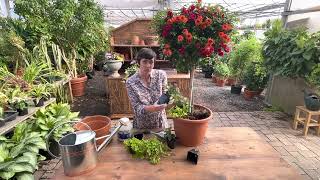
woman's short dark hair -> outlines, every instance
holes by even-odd
[[[138,64],[140,64],[141,59],[147,59],[151,60],[156,58],[156,54],[152,49],[148,48],[142,48],[142,50],[141,48],[137,54],[136,59]]]

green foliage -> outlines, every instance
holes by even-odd
[[[177,105],[173,107],[168,111],[169,115],[173,118],[184,118],[188,117],[190,105],[189,107],[188,103],[184,103],[186,104],[183,104],[179,106]]]
[[[70,106],[67,104],[57,103],[59,104],[52,104],[46,108],[42,108],[37,111],[33,117],[34,121],[34,127],[36,131],[40,132],[41,136],[45,138],[47,138],[48,134],[54,127],[66,122],[70,121],[75,120],[78,118],[78,112],[71,112],[70,110]],[[73,130],[72,126],[69,124],[65,124],[58,128],[53,132],[52,138],[53,137],[57,142],[62,136],[62,135]]]
[[[249,38],[251,39],[243,39],[240,43],[236,45],[231,53],[231,58],[229,63],[230,67],[231,75],[235,77],[237,81],[241,81],[243,77],[243,73],[244,71],[251,62],[254,62],[261,61],[262,57],[261,50],[262,52],[262,46],[260,42],[254,37]]]
[[[47,90],[47,85],[43,84],[41,84],[33,86],[31,92],[30,91],[31,96],[35,98],[36,99],[36,103],[38,103],[39,102],[41,98],[47,98],[51,95],[50,94]]]
[[[167,146],[157,139],[156,138],[144,140],[145,139],[140,140],[135,138],[131,138],[131,139],[126,140],[125,139],[124,144],[128,151],[133,153],[133,157],[137,158],[144,159],[148,160],[151,164],[158,164],[160,161],[161,157],[165,156],[166,155],[168,150]]]
[[[224,79],[230,76],[230,70],[227,64],[225,63],[220,62],[222,63],[217,63],[214,69],[215,71],[215,75],[217,75],[219,77]]]
[[[167,128],[165,129],[165,133],[164,137],[167,141],[171,141],[176,139],[176,135],[172,133],[171,128],[170,126],[169,128]]]
[[[43,156],[38,155],[39,149],[45,149],[45,143],[39,133],[31,131],[30,126],[26,123],[22,123],[15,128],[13,137],[11,139],[7,139],[1,136],[0,139],[0,179],[10,179],[14,177],[17,179],[33,179],[33,173],[37,168],[37,163],[39,159],[43,159]]]
[[[314,66],[310,74],[307,75],[306,78],[307,81],[310,85],[315,87],[317,92],[320,94],[320,63],[319,63],[315,66]]]
[[[263,54],[265,58],[267,69],[273,73],[288,77],[301,77],[303,78],[311,72],[313,67],[319,62],[320,50],[319,46],[320,38],[320,33],[310,34],[304,29],[287,30],[283,29],[282,30],[281,21],[276,21],[272,23],[272,28],[265,32],[265,37],[266,37],[263,48]]]
[[[130,66],[131,67],[126,68],[125,73],[125,79],[127,79],[131,76],[135,74],[137,71],[138,73],[139,68],[137,64],[134,64]]]
[[[187,117],[189,113],[189,107],[190,109],[189,103],[187,98],[181,95],[179,88],[178,88],[174,86],[169,86],[168,89],[168,93],[170,96],[170,103],[172,103],[175,105],[171,108],[170,108],[168,112],[171,117],[176,118],[180,118]]]
[[[26,94],[19,89],[21,88],[17,88],[13,89],[7,89],[5,90],[5,94],[6,94],[8,98],[8,102],[10,106],[16,109],[20,109],[22,110],[28,107],[27,101],[28,99],[27,94]]]
[[[255,91],[260,89],[264,89],[266,85],[268,80],[268,76],[266,68],[264,67],[262,62],[257,62],[259,63],[252,63],[248,66],[244,75],[244,83],[246,84],[246,88],[251,91]]]

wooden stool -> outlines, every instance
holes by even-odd
[[[296,106],[295,119],[294,117],[293,128],[296,129],[297,129],[298,123],[300,123],[304,125],[303,133],[305,137],[307,135],[308,129],[309,127],[316,126],[317,128],[316,134],[319,136],[320,134],[320,111],[311,111],[307,109],[303,106]],[[300,115],[301,112],[306,114],[306,117],[300,117],[301,113]],[[318,116],[318,120],[312,119],[313,116]]]

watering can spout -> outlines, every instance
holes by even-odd
[[[128,120],[130,119],[125,117],[120,119],[119,118],[119,123],[120,123],[111,133],[110,135],[104,136],[97,138],[97,140],[100,139],[106,138],[104,142],[98,147],[96,147],[97,151],[100,152],[103,147],[105,147],[108,143],[109,145],[109,143],[114,135],[117,133],[122,126],[126,126],[130,120]]]

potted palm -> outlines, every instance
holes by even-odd
[[[190,99],[187,103],[180,106],[177,105],[172,108],[172,114],[174,114],[174,129],[179,142],[186,146],[196,146],[202,144],[207,130],[209,120],[212,120],[212,111],[204,106],[193,104],[193,82],[195,69],[199,64],[201,58],[213,56],[216,52],[220,57],[230,50],[227,44],[231,41],[229,35],[233,28],[234,16],[223,7],[219,5],[211,6],[203,6],[199,0],[197,4],[192,4],[188,7],[184,7],[176,13],[174,13],[170,10],[165,11],[165,13],[161,12],[156,15],[153,22],[154,29],[158,34],[163,45],[163,54],[175,62],[189,70],[190,74],[190,82],[191,90],[189,95]]]
[[[264,89],[267,83],[268,79],[267,71],[266,70],[264,66],[263,68],[262,62],[255,62],[257,63],[252,63],[248,66],[246,71],[244,75],[244,82],[246,85],[246,87],[244,91],[244,97],[246,100],[250,100],[251,99],[255,96],[259,95],[259,91],[260,93],[261,89]]]
[[[224,86],[227,79],[230,75],[230,71],[228,65],[225,63],[224,63],[220,62],[222,63],[217,63],[217,65],[215,67],[215,74],[217,78],[216,82],[217,86],[223,87]]]

